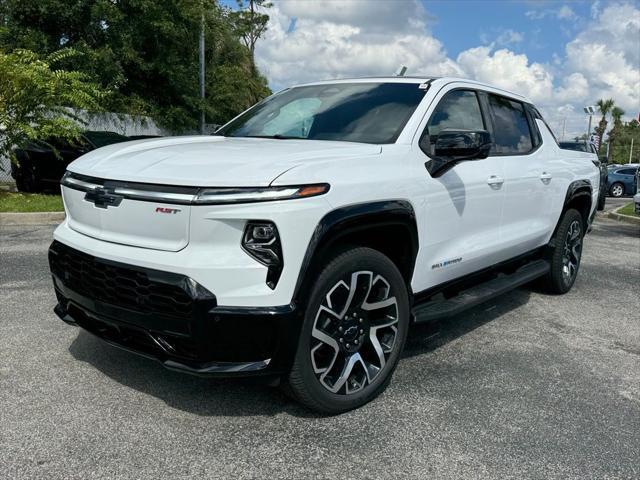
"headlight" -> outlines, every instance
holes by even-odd
[[[271,289],[275,289],[281,273],[283,266],[282,250],[277,228],[274,223],[266,221],[250,221],[246,224],[242,240],[242,247],[245,252],[262,264],[268,267],[266,283]]]
[[[241,203],[248,203],[312,197],[324,194],[329,191],[330,186],[327,184],[311,184],[313,185],[270,187],[232,188],[213,188],[201,189],[195,197],[194,204],[218,204]]]

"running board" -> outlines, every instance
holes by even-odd
[[[462,291],[453,298],[434,300],[415,306],[412,310],[415,323],[425,323],[452,316],[532,281],[550,271],[550,263],[544,260],[536,260],[521,267],[512,274],[501,274],[495,278]]]

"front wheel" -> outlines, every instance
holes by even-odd
[[[346,251],[330,261],[315,282],[306,311],[298,347],[288,384],[290,390],[301,403],[318,412],[336,414],[359,407],[379,395],[386,387],[397,364],[405,342],[409,321],[409,301],[405,281],[394,263],[382,253],[369,248],[359,247]]]

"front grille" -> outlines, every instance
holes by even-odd
[[[180,276],[176,274],[161,273],[168,277],[172,277],[172,283],[161,282],[150,278],[148,272],[103,260],[76,250],[56,241],[51,246],[49,256],[51,271],[64,286],[82,296],[108,304],[147,314],[185,318],[190,318],[193,313],[193,300],[186,290],[180,284]]]

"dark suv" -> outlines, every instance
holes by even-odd
[[[89,151],[111,144],[129,141],[128,137],[109,131],[87,131],[82,134],[77,142],[72,143],[63,139],[51,138],[46,141],[33,142],[25,147],[15,151],[17,162],[12,163],[11,170],[12,176],[16,182],[17,190],[24,192],[39,192],[47,188],[58,188],[59,183],[69,163]]]

